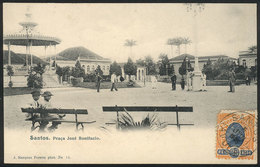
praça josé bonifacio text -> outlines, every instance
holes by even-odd
[[[72,140],[70,141],[77,140],[100,140],[100,138],[95,136],[91,137],[92,136],[69,136],[65,137],[61,136],[51,136],[53,137],[45,136],[35,136],[31,135],[30,138],[30,140],[38,141],[47,140],[63,141],[68,140]]]

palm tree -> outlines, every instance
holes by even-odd
[[[167,41],[167,45],[170,45],[171,47],[171,57],[173,57],[173,50],[174,40],[172,39],[168,39]]]
[[[178,37],[169,39],[168,38],[167,45],[171,45],[171,49],[172,51],[172,47],[173,45],[177,46],[178,50],[178,55],[180,55],[180,47],[183,43],[183,38],[181,37]],[[173,50],[172,52],[172,58],[173,56]]]
[[[255,45],[256,46],[252,46],[248,48],[248,49],[250,53],[255,53],[257,50],[257,46]]]
[[[185,46],[185,54],[187,54],[187,44],[190,44],[191,42],[191,41],[188,37],[184,37],[186,38],[183,38],[183,43]]]
[[[132,47],[138,44],[135,43],[138,42],[132,39],[127,39],[125,42],[124,46],[130,47],[130,57],[132,57]]]

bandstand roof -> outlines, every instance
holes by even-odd
[[[16,45],[25,46],[29,45],[29,42],[32,42],[32,46],[44,46],[55,45],[60,44],[61,40],[59,38],[47,36],[35,34],[28,34],[30,35],[22,34],[13,34],[9,35],[4,35],[3,39],[3,43],[5,44],[9,44],[10,41],[10,45]]]

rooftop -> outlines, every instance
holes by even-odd
[[[225,55],[213,55],[211,56],[202,56],[198,57],[199,60],[203,59],[207,60],[210,59],[214,59],[223,58],[236,59]],[[188,54],[182,54],[182,55],[169,59],[169,61],[180,61],[184,60],[185,56],[186,57],[191,60],[196,58],[195,57],[195,56]]]

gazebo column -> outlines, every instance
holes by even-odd
[[[26,46],[26,66],[28,70],[28,43]]]
[[[54,48],[55,60],[55,71],[56,69],[56,63],[57,65],[56,60],[56,45],[55,43]]]
[[[45,52],[45,59],[47,56],[47,46],[45,44],[44,48]]]
[[[11,59],[10,46],[10,42],[8,42],[8,65],[11,66]]]
[[[50,62],[49,70],[51,70],[51,65],[52,67],[51,62],[51,55],[50,53],[50,57],[49,64]],[[50,48],[51,51],[51,42],[49,46]],[[52,51],[48,52],[51,53],[51,52]]]
[[[32,40],[30,43],[29,49],[31,60],[31,68],[33,65],[33,58],[31,50],[32,48]]]

